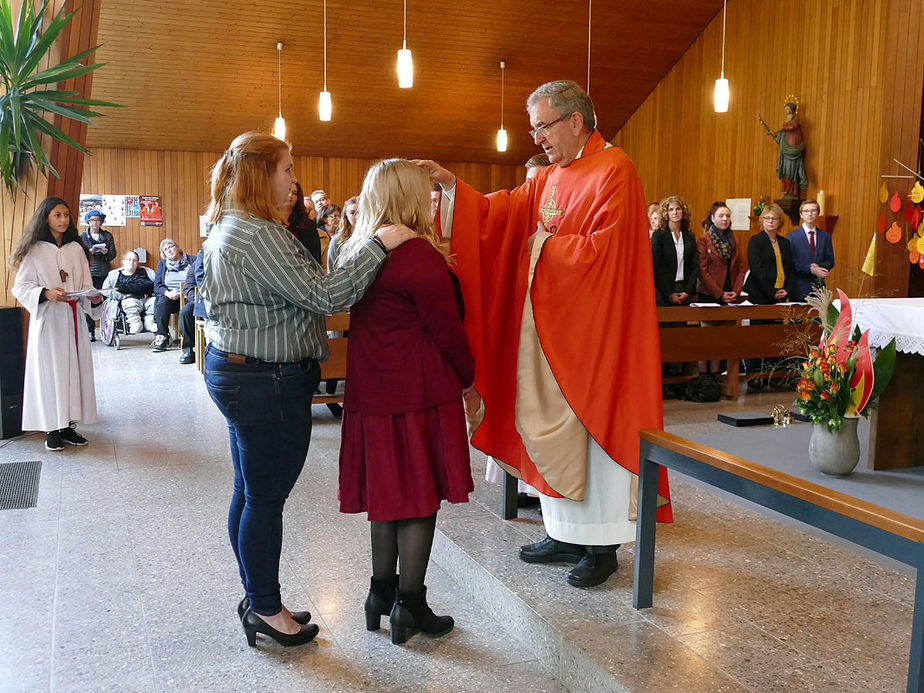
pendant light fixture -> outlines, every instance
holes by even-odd
[[[409,88],[413,87],[413,67],[411,50],[407,49],[406,43],[407,27],[406,10],[407,0],[403,1],[403,14],[404,18],[403,25],[403,38],[402,49],[398,50],[397,55],[397,66],[398,84],[400,88]]]
[[[723,0],[723,16],[722,39],[722,53],[720,79],[716,79],[714,93],[714,109],[716,113],[724,113],[728,111],[729,97],[729,85],[728,81],[724,76],[724,63],[725,49],[726,27],[726,10],[727,0]]]
[[[501,60],[499,64],[501,72],[501,113],[500,128],[497,132],[496,146],[498,152],[505,152],[507,149],[507,132],[504,128],[504,92],[505,70],[505,61]]]
[[[323,60],[324,82],[323,90],[319,95],[319,102],[318,104],[320,121],[330,121],[332,112],[331,94],[327,89],[327,52],[326,29],[327,20],[326,7],[326,0],[323,0]]]
[[[286,124],[281,112],[281,59],[282,43],[277,41],[278,69],[277,73],[278,79],[278,116],[275,120],[274,131],[274,136],[281,140],[285,140]]]

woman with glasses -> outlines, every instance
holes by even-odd
[[[792,249],[789,240],[781,235],[784,215],[783,211],[778,204],[767,204],[759,218],[762,230],[750,238],[747,250],[747,255],[750,271],[744,286],[750,302],[762,305],[802,300],[799,295]],[[775,370],[778,358],[755,359],[747,359],[748,383],[748,392],[761,391],[765,385],[780,384],[768,376],[764,378],[754,377]],[[750,324],[772,324],[780,321],[753,319]]]
[[[152,347],[153,352],[162,352],[167,349],[169,341],[169,325],[170,315],[180,311],[180,298],[182,284],[185,280],[188,268],[195,258],[183,252],[173,238],[164,238],[160,244],[160,261],[155,272],[154,287],[155,302],[154,307],[154,318],[156,325],[156,334]]]
[[[769,204],[764,208],[759,219],[763,231],[752,236],[748,244],[747,255],[750,272],[744,286],[750,302],[758,304],[770,304],[784,302],[799,301],[796,273],[790,241],[781,235],[784,213],[777,204]]]

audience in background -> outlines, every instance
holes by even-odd
[[[799,293],[803,299],[816,287],[824,287],[826,278],[835,263],[831,234],[815,226],[819,213],[819,204],[815,199],[809,199],[802,202],[800,206],[802,225],[785,236],[789,240],[793,253],[793,258]]]
[[[128,251],[123,255],[121,268],[110,271],[101,288],[113,290],[106,295],[109,300],[106,310],[114,312],[106,315],[104,319],[115,319],[117,313],[114,309],[117,304],[121,306],[126,319],[128,334],[136,334],[144,330],[153,333],[157,331],[154,316],[154,286],[155,272],[149,268],[139,266],[139,257],[135,251]]]
[[[205,308],[197,289],[202,283],[202,252],[201,248],[195,259],[189,266],[187,270],[183,291],[186,301],[180,311],[179,320],[182,339],[182,352],[179,360],[180,364],[189,364],[195,362],[195,318],[207,318]]]
[[[698,286],[698,302],[713,302],[724,304],[737,302],[744,283],[745,271],[740,251],[731,228],[731,210],[722,202],[715,202],[703,222],[705,233],[697,239],[700,279]]]
[[[699,277],[699,260],[696,238],[690,230],[690,211],[685,201],[678,196],[669,196],[660,203],[661,216],[667,221],[651,236],[652,257],[655,283],[656,301],[658,306],[679,305],[687,305],[693,300]]]
[[[548,155],[544,153],[540,153],[531,157],[525,162],[526,174],[525,180],[529,180],[536,176],[542,169],[551,165]]]
[[[315,260],[321,265],[321,243],[314,219],[309,213],[309,209],[313,210],[313,204],[310,208],[306,206],[305,200],[312,204],[310,198],[305,196],[299,183],[295,182],[291,185],[289,195],[286,204],[282,207],[288,229]]]
[[[93,286],[97,289],[101,288],[111,268],[111,262],[116,256],[116,250],[112,234],[100,227],[107,216],[98,210],[91,210],[85,214],[85,221],[88,226],[87,230],[80,234],[80,238],[89,250],[90,254],[90,270]],[[91,341],[95,341],[95,321],[88,313],[85,317]]]
[[[156,352],[162,352],[167,349],[169,340],[169,316],[180,311],[181,286],[186,277],[186,273],[192,258],[181,250],[173,238],[164,238],[159,245],[161,258],[155,274],[154,287],[155,300],[154,311],[156,326],[156,335],[151,349]]]
[[[757,304],[769,304],[801,300],[798,289],[791,245],[787,239],[779,234],[783,223],[783,210],[776,204],[768,204],[759,216],[762,232],[752,236],[748,242],[747,255],[750,271],[744,286],[750,302]]]
[[[778,204],[767,204],[759,218],[761,230],[750,238],[747,250],[747,256],[750,269],[745,285],[749,301],[755,304],[769,304],[800,300],[791,246],[788,240],[779,234],[783,224],[784,212]],[[775,358],[747,358],[748,392],[761,391],[765,383],[755,376],[772,372],[779,360]],[[751,319],[751,325],[769,324],[780,321],[771,320]],[[765,379],[767,385],[772,384],[769,374]]]
[[[647,216],[649,223],[649,237],[650,239],[661,226],[664,220],[662,214],[660,203],[652,202],[647,206]]]
[[[316,221],[321,250],[321,264],[326,272],[328,269],[327,261],[328,259],[328,251],[332,236],[338,229],[342,215],[340,206],[334,204],[330,204],[319,208],[318,215]]]
[[[358,215],[358,196],[354,196],[345,201],[343,207],[343,211],[339,225],[331,239],[327,252],[327,267],[329,270],[335,267],[340,248],[352,235]]]

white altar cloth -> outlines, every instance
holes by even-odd
[[[899,352],[924,356],[924,298],[897,298],[893,299],[851,299],[850,303],[853,313],[853,322],[862,331],[870,330],[869,342],[871,347],[883,348],[894,337],[896,341],[896,348]]]

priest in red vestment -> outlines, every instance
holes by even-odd
[[[542,85],[526,100],[532,136],[553,164],[514,190],[482,195],[433,161],[420,162],[443,189],[443,235],[450,235],[466,308],[465,325],[477,367],[475,387],[484,402],[484,417],[471,443],[540,491],[547,538],[520,548],[520,558],[533,563],[563,562],[577,564],[568,575],[568,583],[582,588],[603,583],[617,568],[616,548],[634,539],[640,428],[662,428],[659,342],[643,190],[634,165],[621,149],[608,144],[597,131],[591,98],[573,81],[557,81]],[[663,467],[659,487],[658,520],[672,520],[667,480]]]

